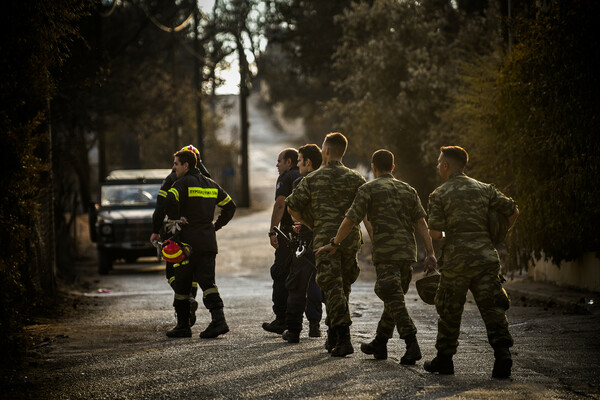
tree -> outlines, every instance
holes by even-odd
[[[324,103],[334,97],[334,88],[332,84],[340,74],[333,67],[333,57],[343,30],[335,18],[352,5],[350,0],[332,1],[308,0],[274,0],[266,2],[265,36],[268,41],[267,51],[257,60],[262,79],[266,83],[270,102],[283,104],[285,116],[304,118],[309,139],[313,141],[322,140],[324,134],[331,130],[330,121],[324,118]]]
[[[88,3],[72,0],[57,0],[41,2],[29,2],[11,1],[4,5],[1,22],[3,32],[0,51],[2,55],[0,91],[1,95],[0,120],[3,147],[1,184],[3,189],[0,198],[0,221],[2,228],[0,235],[3,245],[0,251],[0,274],[4,277],[0,281],[0,358],[10,364],[24,349],[20,336],[22,321],[34,306],[45,302],[54,293],[54,275],[52,186],[50,141],[50,127],[48,123],[49,100],[55,91],[55,82],[52,78],[52,70],[62,64],[69,55],[69,46],[77,36],[77,21],[85,14]]]
[[[521,210],[517,232],[511,239],[513,247],[524,250],[525,257],[548,257],[558,264],[562,260],[574,260],[587,252],[600,252],[600,238],[596,233],[595,221],[600,220],[600,212],[595,204],[600,192],[595,178],[600,172],[600,162],[594,153],[598,147],[596,135],[600,128],[598,117],[600,80],[597,73],[600,66],[600,54],[597,42],[589,39],[598,33],[596,18],[600,13],[598,2],[584,0],[570,1],[555,0],[549,5],[519,19],[516,25],[514,50],[504,61],[483,63],[473,68],[473,78],[465,85],[457,105],[468,111],[465,115],[479,122],[460,132],[457,139],[478,150],[474,155],[473,172],[486,177],[504,188],[508,188],[517,201]]]

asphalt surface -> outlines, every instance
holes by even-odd
[[[293,345],[283,341],[280,336],[263,331],[260,324],[272,318],[268,269],[273,255],[261,222],[270,215],[268,210],[238,216],[218,234],[222,249],[217,261],[217,281],[226,306],[225,313],[232,332],[216,339],[199,339],[198,334],[209,322],[209,313],[200,307],[192,339],[169,339],[163,333],[174,325],[171,291],[164,278],[162,266],[151,259],[135,264],[118,264],[109,276],[96,275],[94,263],[81,265],[80,291],[70,291],[68,305],[74,309],[63,317],[42,319],[27,329],[39,340],[29,355],[29,367],[20,373],[24,383],[9,394],[8,398],[26,395],[31,398],[60,399],[88,399],[287,398],[436,398],[479,399],[483,398],[554,399],[600,398],[600,346],[597,339],[600,317],[599,313],[569,314],[564,308],[545,305],[514,305],[509,311],[510,328],[515,339],[513,377],[503,381],[492,379],[493,351],[488,345],[484,325],[471,298],[466,305],[458,353],[455,357],[456,376],[431,375],[423,370],[422,363],[435,355],[436,315],[434,307],[422,303],[412,285],[407,295],[407,304],[417,327],[424,358],[412,367],[400,366],[399,360],[404,351],[404,344],[396,337],[389,341],[389,360],[377,361],[359,352],[359,343],[372,339],[382,308],[381,302],[373,293],[372,266],[361,258],[363,273],[351,293],[352,333],[356,353],[343,359],[329,357],[323,346],[325,338],[308,338],[305,328],[299,344]]]
[[[62,315],[41,317],[27,329],[34,343],[28,355],[26,367],[15,371],[12,385],[0,394],[1,398],[64,399],[189,399],[204,398],[243,399],[323,398],[396,399],[481,399],[494,398],[517,399],[569,399],[600,398],[600,346],[598,338],[600,315],[593,307],[569,309],[562,302],[586,303],[596,298],[573,294],[552,300],[551,288],[537,287],[521,280],[507,283],[515,302],[507,314],[515,341],[513,375],[508,381],[491,379],[493,356],[479,312],[470,297],[465,308],[454,376],[441,376],[424,372],[423,362],[435,357],[436,311],[418,298],[413,284],[407,294],[408,309],[418,329],[417,335],[424,357],[416,366],[400,366],[399,361],[405,346],[396,336],[388,342],[389,358],[379,362],[359,351],[360,343],[372,340],[383,306],[373,292],[374,272],[368,256],[368,242],[360,259],[361,275],[353,287],[350,299],[353,320],[352,335],[355,353],[345,358],[331,358],[324,348],[324,338],[308,338],[306,324],[299,344],[288,344],[278,335],[262,331],[261,323],[272,319],[269,269],[274,256],[267,237],[277,152],[300,139],[279,135],[260,114],[252,123],[254,135],[250,144],[253,208],[240,211],[227,227],[218,232],[220,251],[217,260],[217,283],[226,306],[225,313],[231,332],[217,339],[200,339],[198,335],[210,321],[209,313],[200,306],[192,338],[170,340],[164,333],[175,324],[171,289],[165,281],[163,265],[150,258],[134,264],[116,264],[113,272],[106,276],[97,275],[93,259],[78,266],[78,285],[66,288]]]

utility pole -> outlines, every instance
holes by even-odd
[[[236,43],[239,57],[240,85],[240,114],[241,136],[241,156],[242,160],[241,171],[242,178],[241,185],[241,196],[240,207],[250,207],[249,178],[248,153],[248,131],[249,127],[247,111],[247,103],[248,91],[247,80],[248,66],[246,57],[244,52],[244,48],[242,43],[241,32],[236,33]]]

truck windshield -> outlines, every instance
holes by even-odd
[[[156,197],[161,185],[157,183],[155,184],[103,185],[101,188],[101,206],[155,206],[156,202]]]

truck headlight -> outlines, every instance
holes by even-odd
[[[111,225],[106,224],[101,226],[101,232],[103,235],[107,235],[107,236],[112,234],[112,229],[113,231],[112,225]]]

